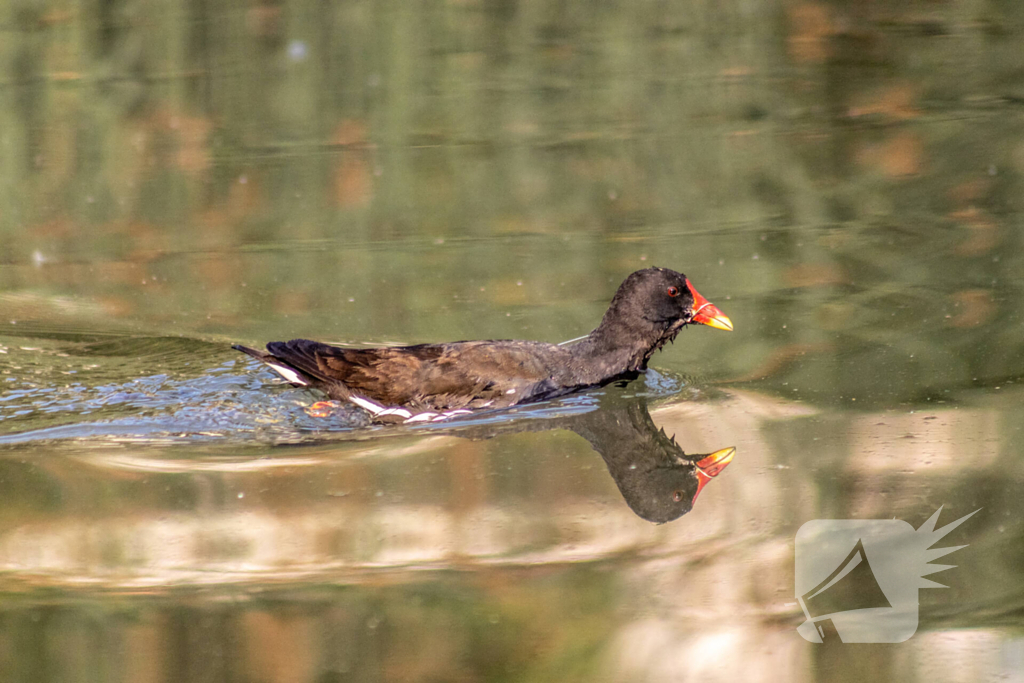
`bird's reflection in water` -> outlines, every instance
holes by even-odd
[[[690,511],[703,488],[726,468],[737,451],[732,446],[707,454],[686,454],[678,444],[653,422],[644,398],[626,400],[605,396],[598,408],[584,413],[548,419],[505,423],[495,431],[486,433],[476,428],[458,431],[459,435],[474,438],[487,438],[510,432],[568,429],[584,437],[602,457],[611,475],[628,506],[641,518],[659,524],[677,519]]]
[[[587,439],[604,460],[611,475],[629,507],[641,518],[659,524],[675,520],[691,510],[701,490],[728,466],[737,451],[732,447],[721,449],[710,454],[686,454],[675,441],[655,425],[644,401],[634,401],[626,404],[593,411],[579,417],[566,427]]]

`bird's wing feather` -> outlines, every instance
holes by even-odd
[[[272,342],[266,346],[274,358],[327,385],[340,385],[337,398],[347,398],[346,393],[361,395],[385,405],[404,406],[435,410],[487,407],[503,407],[529,400],[536,400],[557,393],[557,385],[550,379],[561,363],[569,358],[569,352],[557,347],[560,352],[541,360],[537,352],[539,348],[554,346],[535,342],[501,341],[434,344],[390,348],[348,349],[306,340],[293,340],[288,342]]]

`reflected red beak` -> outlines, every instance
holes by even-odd
[[[700,492],[710,481],[724,470],[731,462],[736,452],[736,447],[729,447],[715,452],[695,463],[696,471],[696,475],[698,479],[698,487],[693,499],[695,501]]]
[[[727,331],[733,331],[733,325],[731,321],[723,312],[697,292],[697,291],[687,279],[686,283],[694,299],[693,310],[694,308],[694,315],[692,322],[703,324],[715,328]]]

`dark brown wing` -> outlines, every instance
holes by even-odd
[[[266,346],[273,359],[299,371],[334,398],[347,399],[353,394],[371,399],[385,406],[397,406],[440,411],[464,408],[503,407],[564,393],[567,388],[559,385],[555,378],[570,360],[570,354],[560,347],[537,342],[503,341],[474,341],[389,348],[347,349],[306,340],[293,340],[288,342],[271,342]]]

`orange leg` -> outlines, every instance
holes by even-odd
[[[305,412],[312,417],[322,418],[331,417],[336,409],[340,407],[341,403],[334,401],[317,401],[305,409]]]

